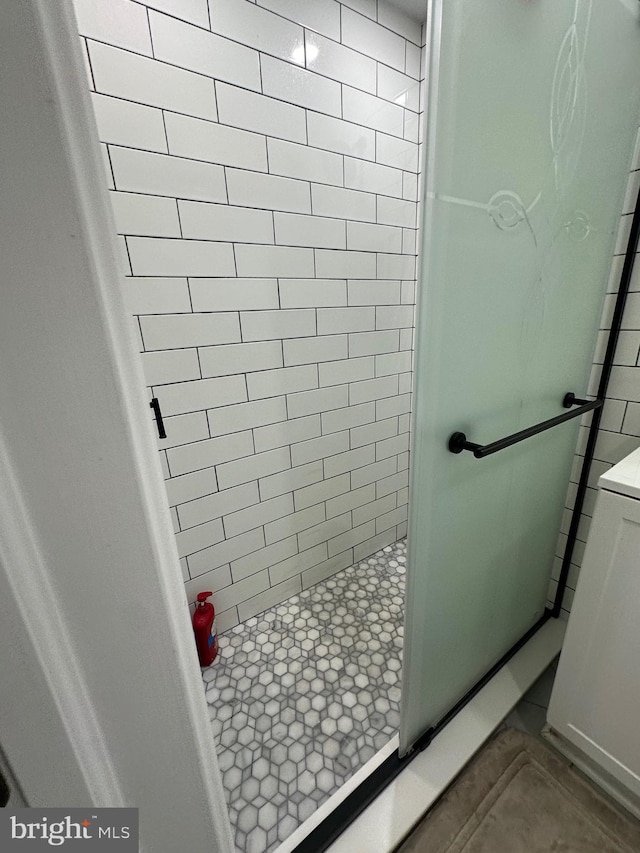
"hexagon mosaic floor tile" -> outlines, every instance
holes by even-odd
[[[238,853],[270,853],[397,733],[399,719],[406,548],[402,540],[221,635],[219,657],[203,674],[230,817]]]

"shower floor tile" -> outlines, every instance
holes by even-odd
[[[406,548],[402,540],[236,627],[220,638],[220,654],[212,666],[202,671],[237,851],[244,853],[270,853],[397,733],[399,719]]]

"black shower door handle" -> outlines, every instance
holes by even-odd
[[[155,397],[150,401],[150,406],[154,412],[154,414],[158,431],[158,437],[162,439],[166,438],[166,433],[165,429],[162,415],[160,407],[159,400]]]
[[[579,406],[573,410],[544,421],[495,441],[489,444],[482,445],[468,441],[465,433],[459,431],[452,434],[448,442],[448,448],[451,453],[458,454],[466,450],[472,452],[475,458],[480,459],[497,452],[565,422],[581,416],[588,412],[601,407],[603,403],[603,399],[597,399],[592,401],[576,398],[573,392],[568,392],[563,399],[563,407],[568,408]]]

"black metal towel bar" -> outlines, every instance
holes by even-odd
[[[449,437],[448,448],[454,455],[466,450],[472,452],[475,458],[480,459],[497,452],[531,437],[537,434],[552,428],[561,423],[573,419],[593,410],[600,408],[603,404],[603,399],[597,399],[592,401],[576,398],[573,392],[568,392],[563,399],[564,408],[578,407],[569,412],[557,416],[539,423],[486,445],[480,445],[468,441],[464,432],[455,432]]]

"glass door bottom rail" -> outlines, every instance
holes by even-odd
[[[405,541],[400,541],[240,625],[220,637],[220,655],[213,665],[202,671],[237,851],[244,853],[270,853],[397,733],[399,722],[406,551]]]

